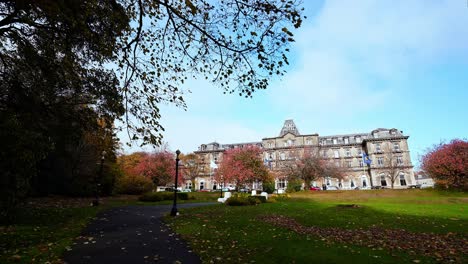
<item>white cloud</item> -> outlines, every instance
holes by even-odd
[[[162,123],[166,130],[164,134],[172,149],[180,148],[184,152],[196,150],[200,144],[217,140],[222,143],[257,141],[266,136],[274,136],[280,129],[284,118],[294,118],[302,133],[329,134],[367,131],[379,125],[358,121],[363,114],[376,109],[391,110],[394,99],[402,95],[400,86],[416,72],[423,72],[435,65],[449,61],[454,58],[468,62],[468,8],[465,1],[365,1],[326,1],[317,15],[306,20],[302,28],[297,33],[292,60],[294,64],[282,81],[275,82],[267,91],[263,91],[250,102],[233,95],[223,95],[221,90],[204,81],[190,81],[187,86],[194,92],[186,96],[188,107],[187,112],[169,107],[162,107]],[[251,111],[249,119],[245,117],[245,111]]]

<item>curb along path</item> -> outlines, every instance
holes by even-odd
[[[181,238],[171,231],[161,219],[164,215],[170,212],[172,205],[162,205],[158,206],[130,206],[114,208],[100,213],[96,217],[75,241],[71,249],[64,254],[65,263],[72,264],[87,263],[201,263],[200,258],[195,254],[191,250],[188,246]],[[201,203],[197,204],[180,204],[177,208],[188,208],[215,204],[213,203]]]

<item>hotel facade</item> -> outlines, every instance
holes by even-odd
[[[229,149],[251,146],[257,146],[262,149],[262,157],[269,169],[279,175],[275,180],[276,189],[281,190],[287,187],[288,182],[286,177],[281,176],[283,170],[310,151],[341,168],[345,173],[342,179],[331,178],[325,175],[310,184],[317,186],[325,186],[341,189],[367,189],[378,186],[389,188],[393,185],[396,188],[408,188],[408,186],[416,184],[407,141],[409,136],[394,128],[390,129],[379,128],[367,133],[321,136],[317,134],[300,134],[293,120],[286,120],[278,136],[274,137],[267,137],[257,142],[222,144],[215,142],[200,145],[197,151],[194,151],[198,158],[200,169],[199,177],[192,183],[187,181],[186,185],[187,189],[193,184],[196,190],[215,190],[221,187],[214,179],[214,167],[222,161],[224,152]],[[363,162],[363,154],[368,156],[371,161],[369,165]],[[258,184],[248,188],[261,188]],[[226,183],[226,187],[232,185]]]

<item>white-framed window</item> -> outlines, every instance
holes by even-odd
[[[337,144],[337,139],[335,138],[333,138],[333,144]]]
[[[402,172],[400,175],[400,185],[402,186],[406,186],[407,185],[406,182],[405,176]]]
[[[364,175],[361,176],[362,183],[362,187],[367,187],[367,177]]]
[[[397,165],[403,165],[403,160],[402,156],[398,156],[397,155],[396,160]]]
[[[339,150],[334,150],[334,158],[339,158]]]
[[[344,138],[344,143],[347,144],[349,143],[349,138],[345,137],[347,138]]]
[[[346,156],[349,157],[351,156],[351,149],[347,148],[346,151]]]
[[[362,149],[358,149],[358,155],[361,156],[362,156]]]
[[[381,144],[379,143],[375,143],[375,148],[376,152],[381,152]]]
[[[322,152],[322,157],[325,158],[327,157],[327,152],[328,151],[324,150]]]
[[[380,179],[381,177],[381,186],[387,186],[386,178],[385,175],[381,175]]]
[[[277,184],[277,189],[282,189],[286,188],[287,184],[287,180],[285,179],[278,179]]]
[[[307,140],[306,138],[306,143],[307,145],[311,145],[312,143],[312,141],[309,137]]]
[[[393,150],[397,152],[401,151],[400,150],[400,146],[398,142],[394,142],[393,145]]]
[[[364,165],[363,160],[362,162],[362,158],[359,162],[359,167],[363,167]]]
[[[352,161],[347,161],[347,167],[350,168],[352,167]]]
[[[284,152],[281,152],[280,154],[280,158],[281,160],[285,160],[286,156]]]
[[[362,137],[358,136],[355,138],[356,142],[357,143],[361,143],[361,138]]]
[[[377,163],[379,166],[383,166],[384,165],[384,161],[383,157],[378,157],[377,159]]]
[[[289,139],[288,141],[287,139],[287,146],[292,146],[293,145],[293,141]]]

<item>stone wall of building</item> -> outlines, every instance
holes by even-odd
[[[216,189],[220,187],[213,179],[214,170],[210,167],[211,160],[216,164],[222,161],[223,152],[228,149],[245,147],[251,145],[259,146],[264,150],[262,155],[266,165],[273,171],[279,171],[291,163],[304,156],[306,152],[314,152],[324,159],[345,169],[346,173],[344,179],[334,179],[325,177],[314,182],[313,185],[320,186],[335,186],[340,189],[370,188],[374,186],[380,186],[389,187],[393,184],[395,188],[406,188],[410,185],[416,184],[407,141],[409,137],[400,130],[380,128],[368,133],[346,134],[342,135],[322,136],[315,134],[307,134],[301,135],[292,120],[286,120],[278,137],[263,138],[261,142],[253,142],[229,144],[220,144],[216,142],[201,145],[196,153],[199,158],[200,165],[204,168],[199,178],[195,184],[195,189]],[[288,182],[283,179],[276,179],[277,188],[285,188]],[[363,163],[363,152],[373,161],[369,166]]]

